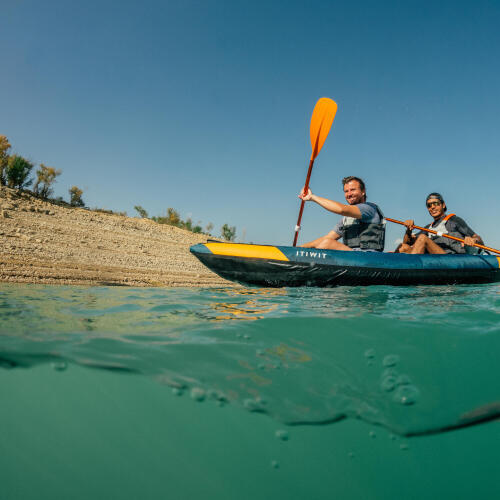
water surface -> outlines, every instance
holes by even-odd
[[[47,430],[47,423],[65,415],[65,422],[50,432],[71,437],[71,448],[82,451],[94,431],[96,452],[106,464],[116,459],[117,447],[101,444],[117,427],[130,425],[138,411],[156,437],[145,450],[135,428],[117,448],[125,447],[120,456],[133,468],[142,467],[145,453],[154,462],[160,455],[177,480],[172,498],[202,498],[209,481],[212,498],[250,498],[253,494],[242,485],[242,475],[276,498],[331,498],[332,492],[344,498],[402,498],[400,489],[405,483],[418,499],[424,491],[428,498],[439,498],[450,492],[450,485],[431,471],[431,464],[445,472],[457,468],[457,456],[479,455],[480,466],[468,459],[459,462],[461,479],[452,488],[457,499],[473,490],[476,497],[500,489],[490,472],[498,466],[500,398],[500,327],[499,323],[500,285],[477,286],[336,288],[332,289],[156,289],[60,287],[4,285],[0,288],[0,336],[1,390],[12,411],[4,413],[2,422],[13,431],[2,445],[19,454],[20,429]],[[98,387],[116,404],[100,415],[91,432],[74,429],[75,422],[83,423],[90,410],[108,405]],[[11,494],[20,493],[13,478],[22,462],[4,454],[3,461],[12,473],[6,479]],[[179,471],[175,459],[181,447],[186,464],[198,461],[199,471]],[[49,451],[49,440],[44,439],[34,448],[46,450],[56,471],[61,465]],[[438,493],[433,497],[417,477],[422,470]],[[43,488],[73,475],[67,471],[57,479],[37,478]],[[218,443],[223,443],[229,455],[213,456]],[[30,456],[33,440],[23,443],[22,456]],[[394,468],[388,489],[384,462]],[[60,402],[77,399],[87,404],[68,407]],[[148,471],[150,485],[159,480],[158,471]],[[123,494],[134,491],[109,478]],[[163,498],[155,485],[146,497]],[[27,423],[35,411],[43,423]],[[362,480],[382,468],[371,483]],[[28,400],[36,408],[26,409],[27,394],[34,395]],[[82,467],[95,474],[95,467],[85,463]],[[233,468],[232,479],[223,470]],[[168,443],[177,442],[175,454]],[[339,475],[332,479],[332,466]],[[283,477],[290,483],[283,489]]]

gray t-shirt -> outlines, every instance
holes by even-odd
[[[383,222],[376,208],[369,204],[365,203],[361,203],[354,205],[358,207],[361,213],[361,221],[368,223],[373,223],[377,224]],[[344,228],[343,224],[344,218],[341,221],[337,223],[333,229],[341,238],[344,234]]]
[[[462,238],[469,236],[474,236],[475,232],[467,224],[463,219],[453,214],[446,222],[445,225],[446,229],[451,236]],[[474,254],[478,253],[478,249],[475,247],[467,246],[463,247],[461,243],[450,239],[441,239],[439,245],[448,253],[455,253],[460,254],[469,253]],[[434,229],[440,222],[444,216],[438,220],[426,225],[426,228]],[[423,233],[435,239],[435,235],[428,235],[426,232],[420,231],[417,236]]]

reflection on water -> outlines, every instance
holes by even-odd
[[[319,289],[143,289],[19,286],[4,285],[0,289],[0,356],[4,367],[26,366],[53,361],[60,367],[69,362],[95,368],[145,374],[168,386],[178,394],[187,393],[219,403],[230,402],[247,410],[263,413],[288,424],[315,424],[333,422],[345,418],[357,418],[387,427],[400,434],[431,433],[495,417],[497,413],[499,366],[491,353],[499,350],[499,286],[385,287]]]
[[[208,317],[208,319],[213,319],[217,321],[234,320],[255,320],[262,319],[274,311],[277,311],[279,304],[273,301],[264,300],[286,295],[286,291],[282,289],[262,289],[258,290],[246,289],[241,290],[237,289],[230,292],[229,289],[222,289],[224,297],[230,299],[231,295],[240,300],[237,302],[230,302],[226,301],[222,302],[216,300],[221,297],[213,295],[214,302],[210,306],[220,314],[212,318]],[[280,312],[283,314],[288,312],[282,308]],[[246,298],[249,296],[253,298]]]

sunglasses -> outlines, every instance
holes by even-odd
[[[430,202],[426,204],[428,209],[429,208],[430,208],[434,206],[438,206],[441,205],[441,202],[437,201],[433,201],[435,202]]]

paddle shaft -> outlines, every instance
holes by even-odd
[[[485,246],[478,244],[473,244],[473,246],[478,248],[500,254],[500,250],[498,250]],[[438,235],[439,232],[429,229],[414,225],[413,227],[419,230]],[[461,239],[444,233],[439,235],[447,238],[453,240],[464,243],[465,241]],[[405,223],[401,221],[385,217],[385,220],[402,225],[405,225]]]
[[[300,228],[301,220],[304,208],[305,202],[306,201],[302,200],[299,212],[299,214],[295,230],[295,234],[293,243],[293,247],[297,246],[296,245]],[[305,183],[304,189],[304,193],[308,193],[307,192],[309,188],[309,183],[311,175],[314,162],[314,158],[312,157],[309,164],[309,167]]]

